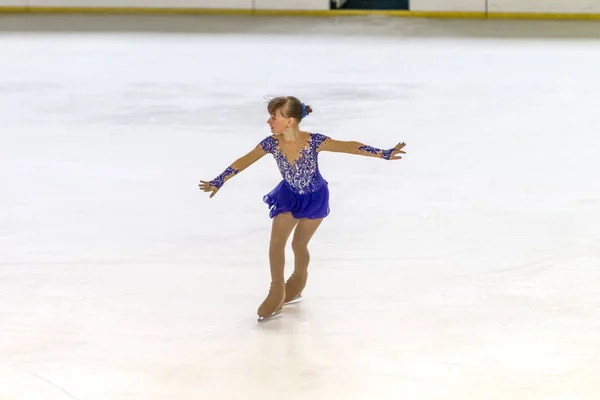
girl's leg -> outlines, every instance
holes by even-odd
[[[285,248],[289,237],[292,231],[298,222],[289,212],[277,215],[273,218],[269,252],[271,279],[271,286],[267,297],[258,309],[258,315],[262,318],[266,317],[280,310],[283,304],[285,297],[285,280],[284,276],[285,258]]]
[[[301,219],[296,227],[292,241],[292,248],[294,252],[295,259],[294,272],[287,282],[285,288],[286,293],[285,302],[290,302],[300,295],[306,284],[308,273],[308,268],[310,260],[310,254],[308,248],[308,244],[323,220],[324,219]]]
[[[292,231],[298,222],[298,220],[293,217],[290,212],[280,214],[273,218],[272,228],[270,241],[269,256],[271,271],[271,278],[273,282],[280,282],[284,281],[285,249],[287,242]]]

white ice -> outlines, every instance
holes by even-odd
[[[600,395],[600,178],[598,118],[600,106],[600,28],[594,23],[453,21],[364,18],[328,19],[219,17],[39,17],[0,17],[0,400],[314,399],[377,400],[597,400]],[[255,314],[269,287],[268,246],[271,222],[262,197],[281,179],[270,155],[227,183],[212,200],[197,188],[200,179],[211,179],[268,135],[265,97],[279,94],[295,94],[315,109],[303,127],[335,137],[387,148],[405,140],[407,156],[398,162],[322,152],[320,168],[330,184],[332,212],[311,242],[311,272],[303,303],[286,308],[282,318],[258,325]],[[291,250],[286,271],[292,272]]]

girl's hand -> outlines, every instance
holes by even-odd
[[[402,142],[403,143],[399,143],[394,147],[387,151],[391,151],[389,155],[389,158],[387,158],[387,153],[385,158],[389,160],[400,160],[402,157],[397,154],[406,154],[406,153],[403,149],[405,145],[406,147],[406,143]]]
[[[201,182],[199,186],[200,190],[204,191],[205,192],[212,192],[209,198],[211,198],[216,194],[219,189],[213,185],[209,182],[203,181],[199,181]]]

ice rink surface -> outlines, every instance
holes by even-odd
[[[1,16],[0,28],[0,400],[324,399],[365,400],[597,400],[600,395],[600,163],[599,159],[600,27],[596,22],[455,21],[373,18],[50,16]],[[344,154],[320,153],[321,171],[330,184],[332,212],[313,239],[309,281],[302,303],[286,308],[281,319],[257,324],[256,311],[269,287],[268,246],[271,220],[261,198],[281,180],[271,155],[229,181],[213,199],[198,190],[198,181],[211,179],[269,134],[265,105],[268,95],[295,94],[315,109],[303,125],[307,130],[387,148],[405,140],[408,155],[397,163]],[[289,250],[287,274],[293,269]]]

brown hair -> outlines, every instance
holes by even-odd
[[[267,107],[269,114],[275,114],[279,109],[284,118],[294,118],[301,122],[302,118],[302,102],[297,98],[293,96],[279,96],[281,97],[276,97],[270,100]],[[306,115],[308,115],[312,112],[312,108],[308,105],[305,105]]]

